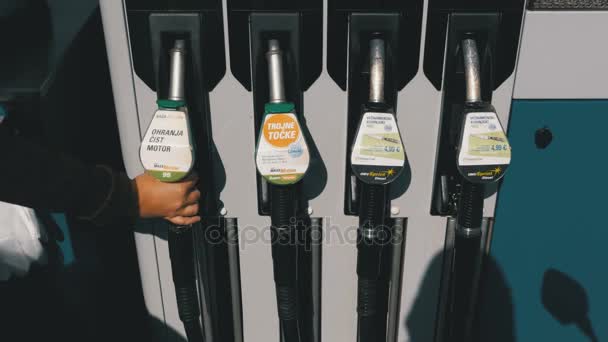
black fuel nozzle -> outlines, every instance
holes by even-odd
[[[203,331],[200,319],[200,314],[196,276],[194,254],[193,231],[192,225],[185,226],[171,225],[168,232],[168,241],[172,274],[175,290],[179,317],[183,324],[189,342],[204,342]],[[186,45],[184,40],[176,40],[173,47],[170,51],[170,63],[168,97],[167,99],[180,108],[184,107],[185,101]]]
[[[459,150],[464,149],[463,139],[467,139],[465,132],[469,117],[470,113],[482,108],[481,87],[480,61],[476,41],[471,37],[467,37],[462,40],[461,44],[464,68],[465,82],[465,104],[461,128],[461,136],[463,136]],[[461,195],[458,203],[457,220],[458,224],[457,233],[480,235],[481,224],[483,215],[483,186],[464,178],[464,182],[461,185]],[[485,106],[488,109],[493,108]],[[467,141],[468,145],[471,141]]]
[[[457,167],[461,177],[456,213],[456,228],[450,281],[444,333],[444,341],[455,342],[469,341],[471,337],[472,324],[475,314],[477,280],[481,258],[483,212],[485,184],[495,182],[502,177],[510,161],[510,147],[499,119],[493,106],[482,99],[479,55],[475,38],[468,36],[461,41],[464,70],[466,94],[460,129],[460,137],[457,149]]]
[[[382,228],[384,227],[387,197],[386,196],[386,184],[369,184],[364,182],[360,185],[359,204],[359,237],[358,244],[359,254],[357,271],[359,276],[368,279],[375,279],[379,278],[382,246],[381,240]],[[369,46],[370,63],[369,68],[369,94],[368,103],[363,110],[363,115],[370,110],[381,110],[385,108],[385,71],[386,53],[384,40],[375,33],[370,41]]]
[[[277,306],[282,339],[285,342],[300,342],[300,326],[298,314],[298,292],[297,279],[298,241],[296,220],[297,210],[297,194],[295,185],[288,182],[283,184],[272,181],[268,181],[263,177],[263,187],[268,187],[270,196],[270,206],[271,226],[273,269],[276,291]],[[288,104],[285,93],[283,66],[283,54],[278,40],[272,38],[268,43],[268,49],[266,53],[266,58],[268,66],[269,102],[266,106],[269,115],[285,115],[280,107]]]
[[[462,114],[460,120],[459,139],[457,143],[457,169],[465,181],[481,184],[493,183],[499,180],[504,174],[510,163],[510,146],[502,125],[494,107],[482,99],[482,91],[480,61],[476,40],[471,36],[466,36],[461,42],[465,81],[465,99]]]
[[[386,298],[379,298],[382,289],[383,253],[389,234],[386,227],[388,201],[388,186],[402,169],[403,165],[385,165],[381,162],[370,164],[363,161],[362,154],[371,153],[377,161],[385,149],[393,149],[398,153],[404,153],[394,114],[385,101],[386,42],[377,35],[372,35],[369,44],[369,100],[363,107],[358,131],[355,140],[351,157],[351,164],[353,172],[358,179],[358,203],[359,223],[357,247],[358,251],[357,260],[358,290],[357,310],[358,316],[358,338],[360,342],[382,341],[386,336],[385,324],[380,317],[386,317],[385,307],[381,302]],[[377,145],[385,146],[377,150]],[[374,127],[380,124],[384,127]],[[387,134],[386,127],[391,132]]]

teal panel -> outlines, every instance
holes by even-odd
[[[60,249],[62,253],[63,263],[64,266],[72,265],[75,261],[75,257],[73,249],[72,240],[68,225],[66,215],[57,213],[52,215],[55,222],[58,226],[62,233],[64,239],[58,243]]]
[[[521,100],[513,102],[509,132],[513,153],[512,165],[506,175],[499,196],[490,258],[482,284],[479,321],[483,341],[550,341],[555,342],[608,341],[608,224],[606,220],[608,209],[608,184],[603,177],[608,169],[608,101]],[[544,150],[535,146],[535,131],[545,126],[552,132],[553,140]]]

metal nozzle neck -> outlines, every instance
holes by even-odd
[[[370,39],[370,84],[369,101],[375,103],[384,103],[385,99],[384,93],[385,79],[385,41],[379,38]]]
[[[186,57],[186,44],[184,40],[176,40],[173,47],[170,51],[170,68],[168,96],[168,99],[174,101],[185,101],[185,83]]]
[[[269,94],[269,101],[272,103],[281,103],[286,101],[284,84],[283,63],[283,54],[280,48],[279,40],[274,39],[268,40],[268,50],[266,55],[268,66]]]
[[[480,69],[479,57],[477,47],[475,40],[471,38],[465,38],[461,44],[463,53],[464,69],[466,88],[466,102],[469,103],[481,102],[481,92]]]

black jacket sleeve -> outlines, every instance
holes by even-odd
[[[129,178],[123,173],[115,172],[105,166],[88,166],[64,154],[34,144],[18,136],[13,135],[7,128],[0,124],[0,201],[16,204],[36,209],[67,213],[82,219],[88,219],[100,225],[119,223],[134,223],[138,215],[137,194]]]

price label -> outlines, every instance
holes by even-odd
[[[464,177],[474,182],[488,182],[495,181],[502,177],[511,160],[511,147],[496,113],[492,112],[471,112],[465,114],[464,123],[464,127],[461,139],[458,161],[459,170]]]
[[[351,163],[353,171],[358,178],[367,183],[374,184],[387,184],[393,181],[401,172],[404,166],[406,157],[401,137],[394,114],[390,113],[374,112],[368,112],[363,115],[357,134],[355,142],[351,154]]]

